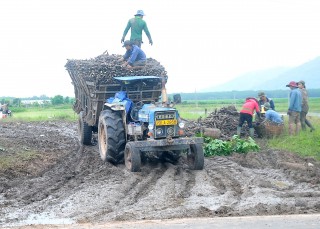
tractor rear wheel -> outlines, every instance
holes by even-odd
[[[187,154],[187,161],[190,168],[190,169],[195,170],[202,170],[204,166],[204,155],[203,148],[201,144],[191,144],[190,147],[190,149]]]
[[[78,122],[78,130],[79,140],[81,144],[86,145],[91,145],[92,143],[92,127],[90,126],[84,121],[83,116],[83,112],[80,112]]]
[[[123,162],[125,143],[126,145],[126,139],[124,126],[121,113],[120,111],[115,111],[108,109],[100,112],[98,131],[98,138],[99,152],[102,160],[112,162],[110,163],[117,164]]]
[[[129,142],[126,145],[124,154],[125,164],[128,170],[132,172],[139,172],[141,167],[141,159],[140,150],[134,146],[134,144]]]

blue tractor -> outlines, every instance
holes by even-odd
[[[102,160],[117,164],[124,162],[127,168],[132,172],[136,172],[140,171],[142,158],[155,154],[158,158],[165,157],[176,160],[182,155],[186,158],[189,168],[195,170],[202,170],[204,166],[203,138],[199,137],[187,137],[184,130],[184,123],[180,117],[178,111],[168,102],[165,87],[166,79],[162,76],[128,76],[114,77],[112,82],[106,83],[93,82],[84,77],[79,77],[76,71],[70,68],[68,70],[74,86],[75,96],[75,103],[73,108],[79,115],[78,129],[80,142],[85,145],[92,145],[92,134],[97,132],[99,151]]]

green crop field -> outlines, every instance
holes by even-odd
[[[75,120],[78,118],[77,114],[73,111],[71,105],[59,105],[55,106],[43,107],[15,108],[16,107],[10,108],[12,112],[12,117],[4,119],[2,120],[5,121],[13,121],[11,120],[20,121],[41,121],[62,119],[67,120]]]

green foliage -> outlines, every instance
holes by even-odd
[[[206,157],[213,156],[220,156],[224,155],[225,156],[230,155],[234,152],[241,153],[247,153],[251,151],[258,151],[261,149],[260,148],[255,142],[252,138],[244,139],[239,138],[237,135],[234,135],[231,140],[232,141],[225,141],[218,139],[214,139],[207,137],[205,138],[205,142],[204,153]]]
[[[74,103],[75,99],[76,98],[68,97],[64,97],[60,95],[57,95],[52,98],[49,98],[49,97],[45,95],[40,95],[42,96],[35,96],[28,98],[24,98],[4,97],[0,98],[0,103],[3,104],[7,104],[9,105],[9,109],[13,111],[15,109],[13,108],[22,107],[49,107],[52,105],[69,104],[69,105]]]
[[[231,144],[229,142],[218,139],[205,138],[205,142],[204,153],[206,157],[213,156],[230,155],[232,152]]]
[[[64,98],[64,104],[69,104],[70,102],[70,98],[68,96]]]
[[[12,105],[15,106],[19,107],[21,104],[21,99],[17,98],[14,98],[12,101]]]
[[[0,101],[1,104],[6,104],[10,105],[11,100],[7,98],[2,98]]]
[[[63,96],[59,95],[54,96],[51,100],[52,104],[55,105],[63,104],[64,103],[64,99]]]

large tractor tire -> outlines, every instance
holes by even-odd
[[[139,149],[134,146],[134,144],[129,142],[126,145],[124,153],[125,164],[128,170],[132,172],[139,172],[141,167],[141,157]]]
[[[120,111],[113,111],[108,109],[100,112],[98,131],[98,138],[99,152],[102,160],[112,162],[110,163],[117,164],[123,162],[124,156],[124,151],[126,143],[125,129],[124,126],[121,113]]]
[[[192,144],[191,143],[189,152],[187,154],[187,161],[190,168],[190,169],[195,170],[202,170],[204,166],[204,155],[203,148],[201,144]]]
[[[81,144],[86,145],[91,145],[92,143],[92,127],[90,126],[84,121],[83,116],[83,112],[80,112],[78,122],[78,128],[79,140]]]

